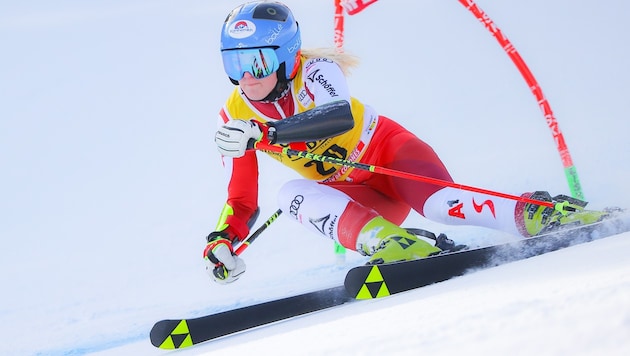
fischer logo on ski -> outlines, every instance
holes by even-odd
[[[151,340],[154,345],[162,349],[176,349],[181,348],[188,347],[193,345],[193,343],[187,323],[185,319],[180,321],[177,325],[163,341],[159,340]]]
[[[354,297],[357,299],[370,299],[383,297],[391,295],[390,294],[389,290],[381,273],[378,265],[374,265],[369,271],[364,281],[362,286]]]

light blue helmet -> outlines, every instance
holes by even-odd
[[[300,62],[301,38],[299,27],[290,9],[284,4],[278,2],[256,1],[243,4],[231,11],[223,24],[221,36],[221,51],[256,48],[273,48],[280,66],[277,72],[279,80],[288,80],[294,77]],[[230,78],[233,83],[240,78]]]

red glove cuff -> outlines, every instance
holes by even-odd
[[[269,131],[269,126],[264,123],[261,122],[256,120],[252,120],[253,122],[257,124],[262,133],[262,136],[260,141],[266,144],[269,144],[269,137],[268,139]]]

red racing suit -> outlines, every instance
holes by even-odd
[[[311,142],[291,143],[292,148],[303,150],[316,154],[336,157],[452,181],[450,174],[431,147],[391,119],[378,115],[373,109],[350,96],[348,85],[342,70],[337,63],[325,58],[302,58],[302,63],[296,75],[291,81],[285,94],[274,102],[250,101],[237,86],[220,111],[218,124],[222,125],[231,119],[256,120],[263,123],[280,120],[330,102],[344,100],[351,104],[354,126],[350,131],[332,138]],[[421,214],[425,200],[441,187],[435,185],[392,177],[346,167],[311,160],[306,158],[288,157],[274,153],[267,153],[281,163],[301,174],[304,178],[317,181],[342,191],[359,203],[374,210],[392,222],[399,224],[405,219],[411,208]],[[222,157],[224,166],[229,176],[227,201],[216,230],[228,229],[241,240],[250,232],[247,223],[256,211],[258,204],[258,162],[255,150],[249,150],[243,157],[237,158]]]

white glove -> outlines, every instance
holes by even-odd
[[[215,135],[215,142],[220,153],[224,156],[238,158],[244,155],[250,140],[259,141],[262,137],[262,132],[258,124],[250,120],[231,120],[218,129]]]
[[[217,283],[224,284],[230,283],[238,279],[246,270],[246,266],[243,260],[238,255],[234,254],[231,242],[220,234],[215,232],[209,236],[209,241],[204,251],[204,259],[206,263],[206,271]]]

